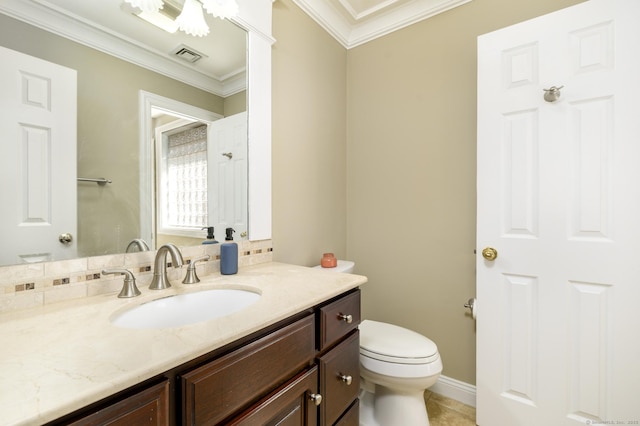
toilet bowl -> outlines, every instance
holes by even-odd
[[[436,344],[426,337],[411,330],[390,324],[371,320],[363,320],[360,325],[360,370],[361,382],[359,422],[360,426],[429,426],[429,420],[424,398],[424,391],[437,382],[443,367]],[[354,268],[354,262],[339,260],[336,268],[323,268],[319,265],[315,267],[328,271],[352,273]]]

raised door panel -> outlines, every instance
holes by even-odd
[[[247,172],[248,168],[247,145],[247,113],[243,112],[210,123],[208,131],[208,187],[215,196],[209,197],[208,202],[209,224],[221,230],[232,226],[238,235],[247,231]]]
[[[118,402],[112,404],[94,413],[67,424],[74,426],[96,426],[101,425],[117,426],[148,425],[165,426],[169,425],[169,380],[165,381]]]
[[[318,385],[318,370],[316,366],[309,370],[300,374],[291,380],[251,408],[247,412],[227,424],[231,426],[249,426],[254,425],[277,426],[313,426],[317,425],[318,412],[316,404],[310,396],[317,393]]]
[[[359,388],[359,333],[357,330],[334,348],[319,359],[320,377],[320,392],[323,396],[323,401],[320,407],[320,421],[322,425],[333,425],[343,414],[358,396]]]
[[[183,404],[183,425],[212,425],[219,424],[247,407],[281,385],[312,362],[315,355],[315,322],[312,314],[304,318],[185,374],[181,378]]]

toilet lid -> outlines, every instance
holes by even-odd
[[[421,364],[433,362],[439,359],[438,349],[435,343],[426,337],[420,334],[402,327],[386,323],[369,320],[364,320],[360,325],[360,354],[366,356],[384,361],[411,364]]]

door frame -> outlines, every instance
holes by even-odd
[[[155,203],[155,179],[154,175],[155,167],[155,129],[153,125],[152,112],[153,108],[169,111],[173,114],[182,116],[188,119],[209,123],[225,117],[222,115],[166,97],[141,90],[139,94],[139,116],[140,124],[138,141],[140,161],[140,237],[149,243],[151,248],[155,247],[156,212]]]

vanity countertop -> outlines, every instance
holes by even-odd
[[[272,262],[241,268],[236,276],[215,274],[201,277],[202,282],[191,285],[174,284],[169,290],[153,291],[141,286],[142,295],[131,299],[118,299],[116,293],[49,305],[41,308],[0,315],[0,415],[2,425],[33,425],[48,422],[164,372],[211,351],[365,283],[364,276],[328,272],[317,269]],[[262,296],[258,302],[239,312],[217,319],[177,328],[142,330],[119,328],[110,323],[109,318],[113,313],[147,301],[175,294],[218,288],[244,288],[258,289]]]

